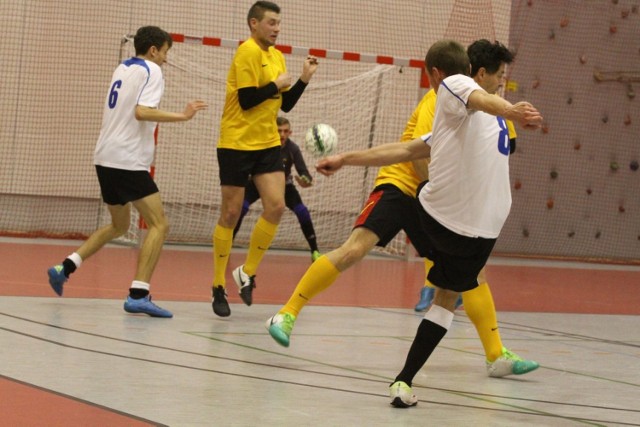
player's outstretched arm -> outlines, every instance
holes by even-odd
[[[418,159],[430,157],[430,146],[420,138],[407,142],[388,143],[365,150],[353,151],[343,153],[321,159],[316,165],[316,170],[324,175],[328,176],[333,174],[343,166],[349,165],[354,166],[383,166]]]
[[[200,100],[189,101],[182,113],[171,112],[154,108],[138,105],[136,106],[135,113],[136,119],[142,121],[167,122],[172,122],[187,121],[193,118],[197,112],[208,108],[208,104],[204,101]]]
[[[475,90],[470,95],[468,101],[468,107],[475,110],[479,110],[517,123],[525,129],[538,129],[542,124],[543,118],[538,110],[531,104],[527,102],[519,102],[514,105],[497,95],[489,94],[482,90]]]

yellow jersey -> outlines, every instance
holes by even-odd
[[[431,132],[435,112],[436,100],[436,92],[432,89],[425,94],[420,102],[413,112],[405,127],[401,140],[403,142],[408,142],[430,132]],[[412,197],[416,196],[417,187],[421,181],[416,172],[412,162],[404,162],[382,167],[381,167],[375,181],[375,186],[383,184],[391,184],[400,189],[403,193]]]
[[[252,37],[239,46],[235,54],[227,76],[226,89],[226,97],[221,120],[220,137],[218,141],[218,148],[227,148],[246,151],[251,151],[280,146],[280,140],[276,123],[277,115],[282,103],[282,98],[280,93],[247,110],[243,110],[240,105],[238,95],[238,89],[249,87],[262,87],[275,80],[281,74],[286,72],[286,64],[283,54],[272,46],[266,51],[261,48]]]

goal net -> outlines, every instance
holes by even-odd
[[[328,179],[313,170],[316,160],[304,148],[304,133],[315,123],[328,123],[337,131],[340,151],[362,149],[398,139],[419,96],[420,68],[326,58],[320,58],[320,67],[295,108],[284,116],[290,120],[293,132],[291,139],[300,146],[307,165],[314,178],[312,187],[298,190],[311,213],[320,249],[335,248],[348,237],[354,221],[373,186],[377,168],[347,168]],[[166,87],[162,108],[180,111],[186,102],[194,97],[211,100],[209,110],[183,126],[159,125],[155,166],[155,179],[160,189],[171,226],[168,243],[210,244],[212,231],[220,212],[221,199],[217,160],[215,151],[225,93],[226,77],[235,49],[229,47],[204,45],[201,38],[187,37],[185,42],[174,43],[168,62],[164,67]],[[272,248],[308,249],[295,214],[287,211],[284,215]],[[234,242],[238,246],[247,246],[253,225],[263,209],[259,200],[251,208]],[[404,254],[407,238],[401,233],[385,251],[392,254]],[[305,55],[286,56],[288,70],[294,75],[301,70]],[[132,54],[131,42],[125,42],[122,49],[124,58]],[[136,238],[137,217],[132,222],[130,238]]]
[[[110,219],[103,204],[91,162],[100,124],[106,86],[117,62],[133,54],[130,42],[120,42],[142,25],[156,24],[173,33],[197,36],[174,44],[164,69],[166,88],[161,108],[180,111],[189,99],[203,98],[211,105],[209,110],[188,123],[160,125],[154,174],[162,194],[170,224],[168,242],[211,245],[211,233],[219,215],[220,195],[215,147],[217,141],[226,76],[235,47],[204,45],[198,37],[217,37],[239,41],[247,36],[246,12],[253,1],[229,2],[198,0],[191,2],[121,0],[94,4],[89,11],[70,2],[47,3],[20,0],[0,3],[0,22],[5,30],[4,43],[0,45],[2,83],[0,105],[0,235],[83,239]],[[398,139],[413,108],[422,96],[420,68],[367,60],[375,56],[422,60],[430,43],[447,36],[466,44],[478,37],[507,39],[510,0],[435,2],[398,1],[336,2],[321,0],[313,2],[282,2],[284,29],[278,41],[294,48],[285,56],[292,76],[299,75],[305,55],[299,55],[299,47],[352,53],[348,61],[330,56],[320,58],[320,67],[297,106],[287,116],[293,125],[292,139],[301,144],[305,130],[318,121],[332,125],[339,135],[339,150],[362,148]],[[312,215],[321,251],[331,250],[343,242],[372,187],[377,168],[347,168],[331,178],[315,176],[313,187],[299,190]],[[285,212],[273,248],[308,249],[293,213]],[[237,237],[236,245],[245,245],[262,205],[255,203]],[[144,236],[137,213],[133,209],[130,232],[120,241],[136,245]],[[386,249],[386,254],[403,255],[407,253],[406,238],[402,232]],[[303,152],[312,171],[315,160]]]

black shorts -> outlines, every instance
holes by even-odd
[[[217,150],[217,156],[218,160],[220,181],[221,185],[245,187],[249,181],[250,176],[271,172],[284,171],[284,167],[281,155],[281,147],[279,146],[261,150],[249,151],[219,148]]]
[[[133,201],[139,200],[152,194],[159,192],[158,188],[148,171],[135,171],[119,169],[95,165],[103,200],[107,205],[124,205]]]
[[[300,195],[294,184],[285,184],[285,203],[288,209],[293,210],[297,206],[303,203]],[[259,193],[253,181],[251,179],[245,188],[245,194],[244,199],[250,205],[257,201],[260,197]]]
[[[422,227],[430,242],[431,251],[427,258],[434,262],[426,278],[437,287],[460,292],[471,290],[478,286],[477,278],[481,270],[485,265],[497,239],[476,238],[460,235],[446,228],[421,208],[419,212]]]
[[[399,188],[390,184],[383,184],[375,187],[355,223],[353,228],[365,227],[377,235],[379,239],[377,246],[384,247],[398,234],[400,230],[404,230],[416,250],[421,257],[428,257],[430,250],[427,237],[421,227],[418,206],[416,199],[403,193]]]

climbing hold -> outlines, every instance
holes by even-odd
[[[610,161],[610,169],[615,172],[616,171],[619,169],[619,165],[616,161],[612,161],[611,163]]]
[[[551,180],[552,179],[556,179],[558,176],[558,172],[554,170],[553,169],[550,173]]]
[[[639,164],[637,160],[634,160],[630,162],[629,166],[631,170],[635,172],[636,171],[639,169]]]
[[[548,209],[552,209],[554,206],[554,202],[553,198],[548,198],[550,199],[547,199],[546,205]]]

